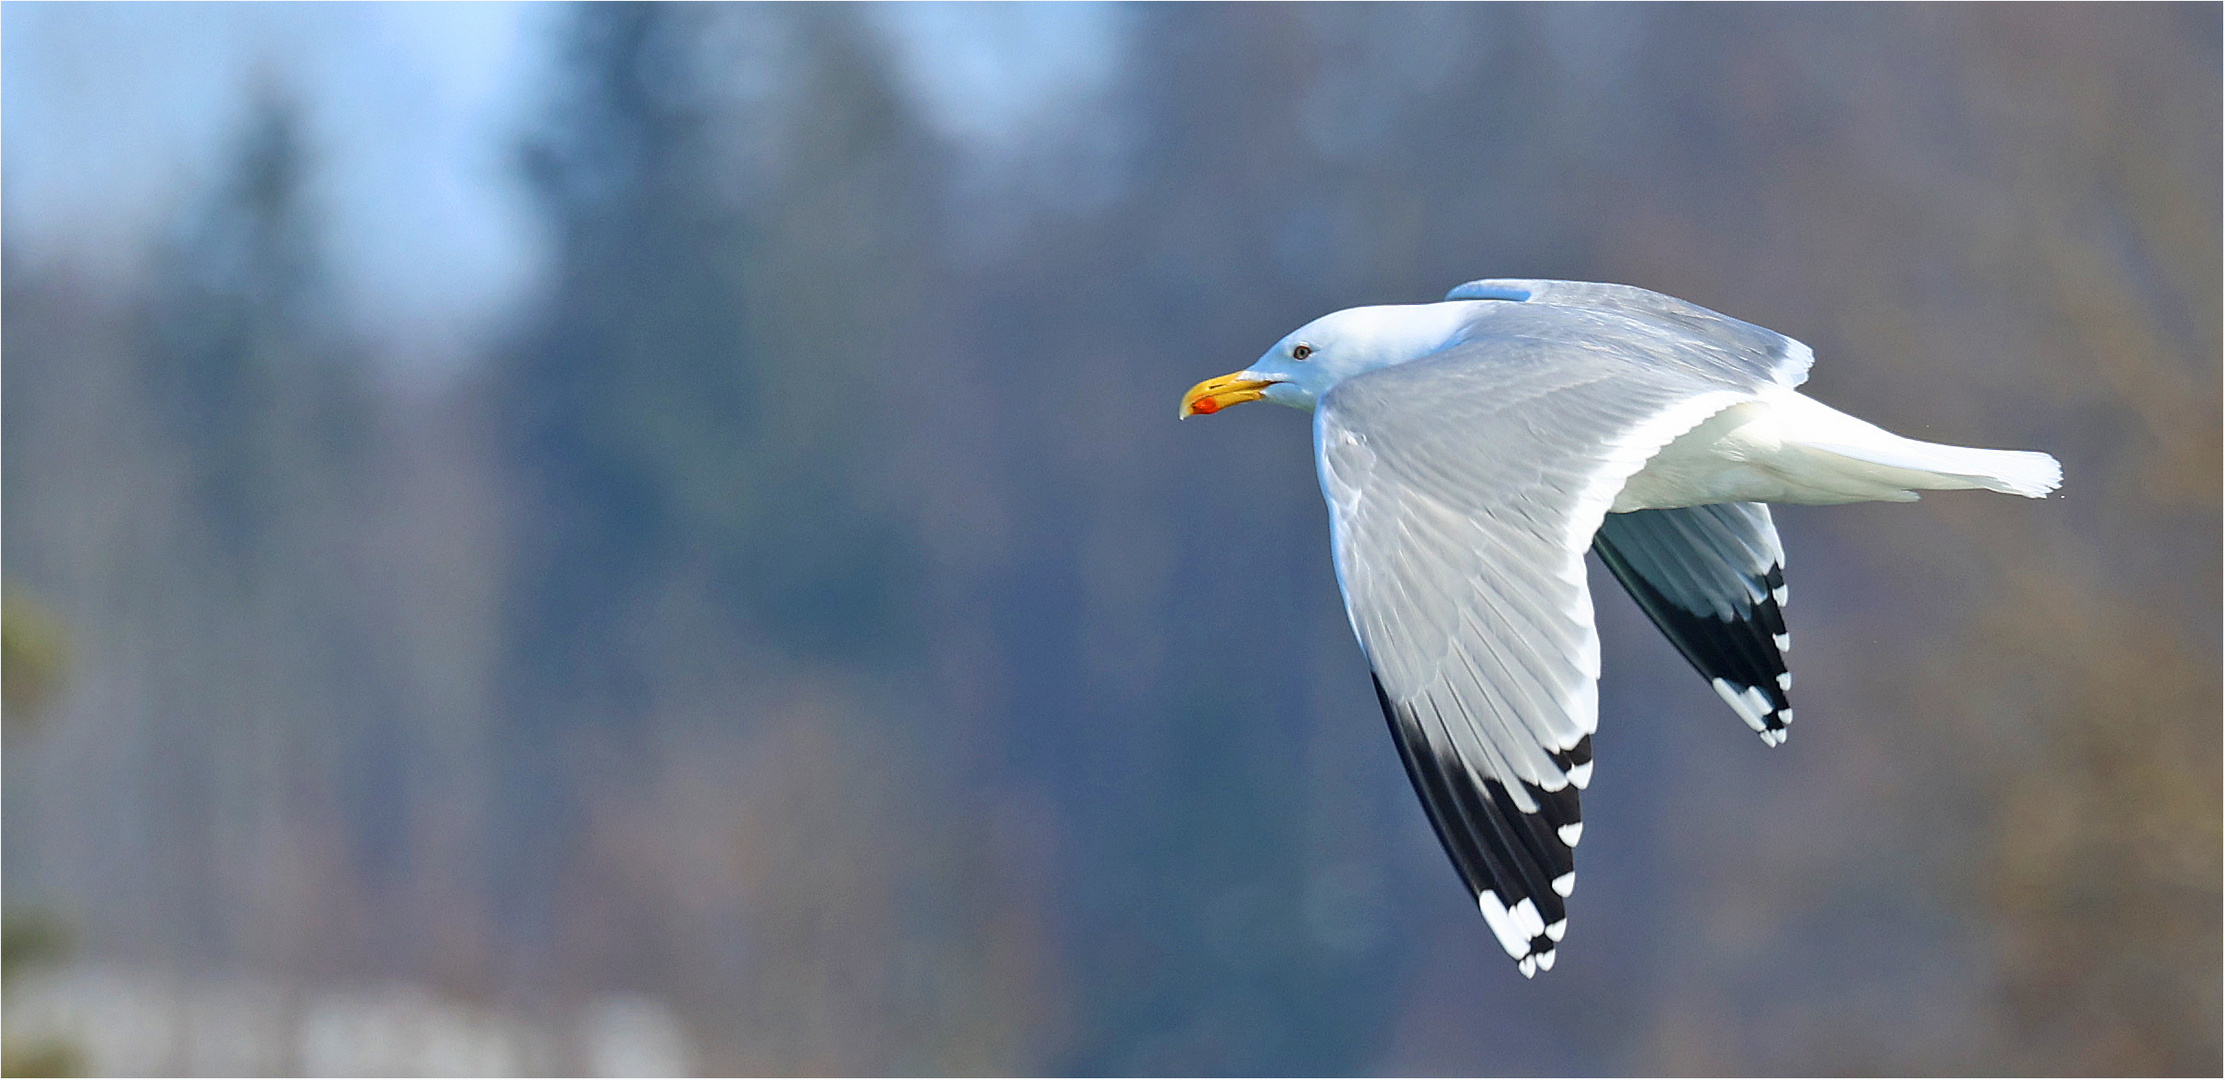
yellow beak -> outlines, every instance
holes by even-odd
[[[1269,380],[1244,379],[1247,372],[1238,372],[1200,382],[1185,393],[1179,415],[1183,419],[1195,414],[1212,414],[1230,405],[1262,399],[1264,388],[1274,384]]]

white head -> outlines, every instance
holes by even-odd
[[[1416,359],[1444,348],[1467,325],[1477,305],[1490,301],[1459,301],[1417,305],[1384,305],[1346,309],[1318,318],[1281,339],[1249,368],[1198,384],[1184,396],[1180,416],[1214,412],[1231,404],[1260,399],[1311,411],[1319,397],[1345,378]]]

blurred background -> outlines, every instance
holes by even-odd
[[[43,6],[3,6],[6,1048],[10,1071],[404,1073],[2215,1073],[2220,1067],[2220,13],[2217,6]],[[1814,396],[1912,437],[2057,454],[2068,482],[2045,503],[1962,492],[1907,505],[1784,509],[1800,739],[1770,751],[1742,727],[1603,573],[1595,571],[1606,671],[1574,926],[1556,971],[1523,981],[1473,912],[1401,772],[1336,595],[1304,417],[1263,406],[1177,425],[1177,395],[1332,308],[1430,299],[1478,275],[1625,281],[1687,298],[1813,344]]]

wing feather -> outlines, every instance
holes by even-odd
[[[1781,610],[1785,599],[1782,549],[1766,505],[1740,502],[1606,515],[1593,544],[1603,561],[1656,625],[1766,743],[1781,745],[1793,716],[1789,700],[1790,676],[1784,656],[1790,642]]]
[[[1482,279],[1457,286],[1447,294],[1446,300],[1501,300],[1607,312],[1658,322],[1705,346],[1700,355],[1715,363],[1739,366],[1787,387],[1796,387],[1805,381],[1813,362],[1812,349],[1799,341],[1760,326],[1739,320],[1675,297],[1627,285],[1534,279]]]
[[[1579,792],[1590,776],[1600,654],[1582,558],[1616,493],[1656,450],[1717,411],[1750,398],[1771,379],[1767,363],[1657,363],[1660,348],[1692,349],[1673,327],[1615,312],[1525,304],[1491,304],[1457,343],[1430,357],[1342,381],[1317,404],[1316,447],[1340,585],[1401,757],[1441,842],[1495,934],[1526,975],[1552,965],[1574,879],[1573,847],[1583,831]],[[1666,589],[1703,579],[1706,566],[1677,544],[1643,550]],[[1753,538],[1734,533],[1725,540],[1744,560]]]

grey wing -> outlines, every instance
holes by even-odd
[[[1610,314],[1653,325],[1678,338],[1706,346],[1705,359],[1791,388],[1805,381],[1813,361],[1812,349],[1797,340],[1668,295],[1620,284],[1529,279],[1480,279],[1459,285],[1448,293],[1446,300],[1500,300]]]
[[[1781,745],[1793,716],[1788,696],[1792,680],[1783,655],[1791,645],[1781,610],[1786,600],[1782,549],[1767,507],[1754,502],[1606,514],[1593,545],[1604,563],[1657,626],[1745,722],[1769,745]]]
[[[1573,849],[1582,832],[1578,793],[1591,773],[1589,737],[1596,728],[1598,651],[1583,556],[1621,484],[1658,448],[1716,411],[1752,397],[1752,389],[1694,378],[1679,368],[1654,366],[1609,345],[1523,337],[1483,337],[1421,360],[1346,380],[1323,397],[1316,414],[1316,447],[1340,585],[1402,758],[1434,827],[1495,935],[1526,975],[1551,966],[1573,886]]]

